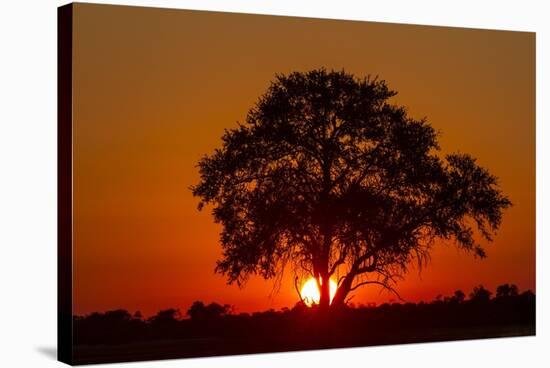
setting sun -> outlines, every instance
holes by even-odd
[[[310,278],[302,287],[300,294],[304,302],[307,306],[311,306],[319,303],[320,295],[319,289],[316,282],[315,278]],[[329,287],[330,297],[331,303],[337,290],[337,285],[334,280],[330,279],[330,283]]]

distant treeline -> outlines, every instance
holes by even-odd
[[[252,313],[234,313],[231,306],[214,303],[206,304],[200,301],[194,302],[184,316],[176,309],[163,310],[146,320],[138,311],[133,315],[125,310],[114,310],[102,313],[95,312],[85,316],[74,316],[74,345],[123,344],[160,340],[178,340],[217,339],[223,341],[270,340],[265,344],[277,352],[277,341],[284,342],[280,349],[344,346],[408,342],[432,341],[461,338],[488,337],[505,334],[514,335],[516,326],[520,335],[534,333],[535,319],[535,295],[530,290],[520,293],[515,285],[506,284],[498,287],[494,295],[482,286],[475,287],[467,299],[464,292],[457,290],[453,295],[444,297],[439,296],[431,302],[407,303],[387,303],[376,306],[352,305],[322,315],[315,307],[308,308],[300,302],[293,307]],[[481,332],[479,336],[466,333],[462,336],[460,331],[497,331],[501,327],[510,332]],[[446,331],[438,337],[438,331]]]

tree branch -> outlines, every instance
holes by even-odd
[[[375,270],[378,262],[378,257],[376,253],[372,250],[359,257],[354,263],[352,267],[352,268],[354,275],[357,275],[368,272],[371,272]],[[368,259],[368,258],[373,257],[373,260],[371,264],[367,266],[360,267],[362,263]]]
[[[296,275],[294,285],[295,285],[295,289],[299,297],[300,301],[304,304],[306,303],[304,301],[299,290],[298,283],[298,278]]]
[[[353,291],[362,286],[369,284],[375,284],[379,285],[395,294],[400,301],[404,301],[404,300],[397,291],[386,283],[385,282],[377,281],[369,280],[371,281],[366,281],[358,283],[354,287],[350,288],[349,292]]]
[[[347,255],[347,246],[344,246],[341,253],[340,253],[339,257],[331,267],[329,271],[329,276],[333,275],[337,268],[344,263]]]

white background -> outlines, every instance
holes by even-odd
[[[65,3],[53,0],[3,0],[0,4],[0,292],[0,367],[46,367],[63,365],[55,360],[56,342],[56,7]],[[351,365],[393,367],[399,365],[410,367],[483,367],[530,367],[549,366],[550,333],[549,328],[547,285],[549,272],[543,268],[549,262],[546,248],[549,239],[548,212],[549,198],[548,189],[549,130],[548,126],[549,80],[548,76],[550,12],[544,8],[546,1],[440,1],[407,0],[397,1],[310,1],[300,0],[256,1],[236,0],[214,1],[134,1],[108,1],[122,4],[345,19],[532,31],[537,31],[537,337],[531,337],[334,350],[299,353],[287,353],[133,363],[126,363],[138,367],[255,367],[306,366],[327,367]]]

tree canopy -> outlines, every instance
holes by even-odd
[[[199,209],[211,204],[214,218],[223,228],[220,238],[224,253],[215,270],[227,276],[229,282],[244,283],[251,274],[258,274],[267,279],[281,275],[285,266],[292,265],[295,273],[315,277],[321,292],[320,306],[329,307],[328,278],[337,277],[338,287],[332,306],[342,305],[351,291],[365,284],[377,284],[390,288],[393,282],[405,272],[412,261],[425,264],[435,239],[451,240],[459,247],[480,257],[486,256],[481,239],[491,241],[501,222],[503,210],[512,205],[498,186],[497,178],[477,163],[475,158],[463,153],[441,155],[436,132],[426,119],[415,119],[409,116],[405,107],[393,104],[390,99],[398,93],[389,88],[384,80],[369,77],[358,78],[348,72],[319,70],[278,75],[238,127],[226,130],[220,147],[199,161],[200,182],[191,188],[194,195],[200,198]]]

